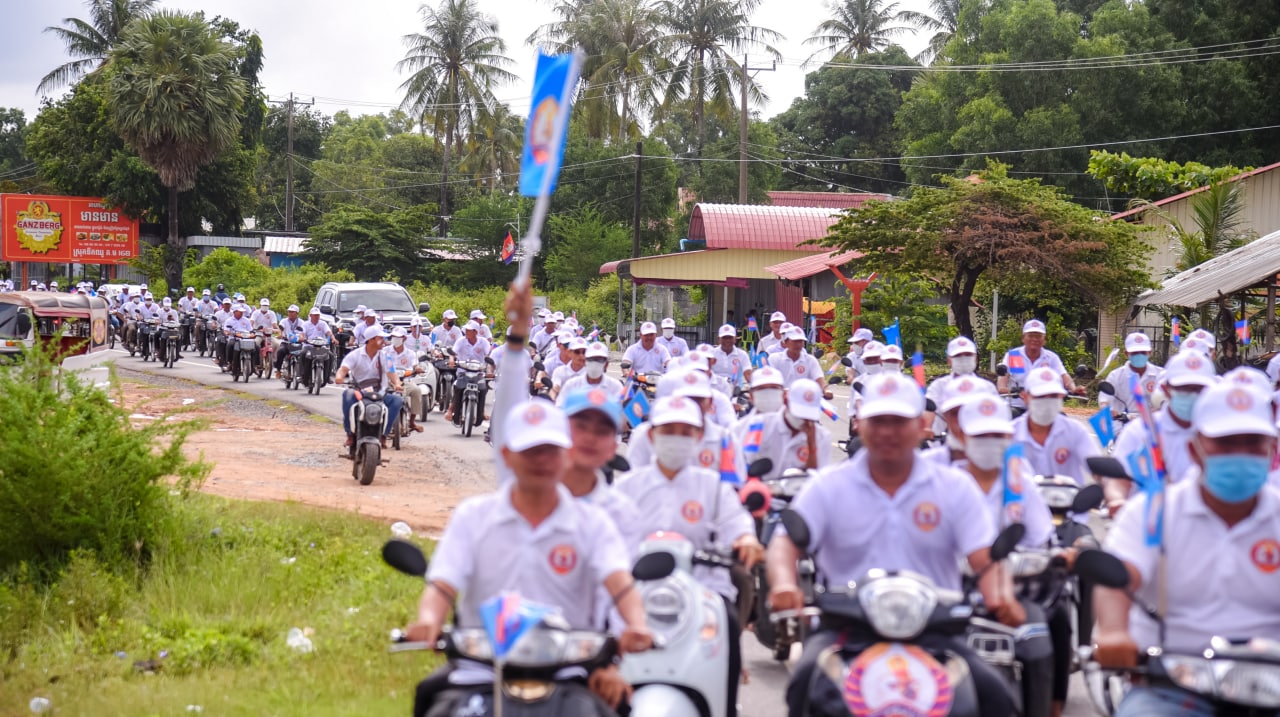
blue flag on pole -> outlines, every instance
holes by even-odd
[[[1145,445],[1140,451],[1136,451],[1127,457],[1130,474],[1147,498],[1144,513],[1144,526],[1145,546],[1152,547],[1160,545],[1162,541],[1164,488],[1163,481],[1159,476],[1157,468],[1151,449]]]
[[[765,365],[767,358],[767,353],[763,351],[758,351],[751,354],[752,369],[758,369]]]
[[[1115,438],[1114,424],[1112,414],[1109,406],[1105,406],[1089,419],[1089,423],[1093,428],[1101,444],[1104,448],[1110,445]]]
[[[1026,488],[1027,475],[1023,444],[1014,442],[1006,450],[1003,458],[1002,481],[1002,504],[1004,508],[1004,515],[1008,523],[1022,522],[1023,514],[1023,492]]]
[[[511,592],[504,592],[487,600],[479,606],[479,613],[486,632],[490,640],[494,656],[500,660],[505,657],[518,640],[531,629],[541,623],[544,617],[555,611],[552,607],[523,600],[519,594]],[[551,559],[556,561],[557,555],[553,552]]]
[[[891,344],[901,346],[900,327],[899,320],[896,318],[893,324],[882,329],[882,333],[885,339],[886,344]]]
[[[638,390],[628,403],[624,405],[623,413],[633,429],[643,423],[649,411],[649,404],[647,396],[643,390]]]
[[[540,52],[537,61],[530,111],[525,134],[519,186],[520,193],[525,196],[537,196],[543,192],[546,175],[550,172],[550,183],[544,190],[549,193],[555,190],[567,137],[567,114],[573,90],[578,78],[578,65],[573,54],[547,55]],[[561,120],[561,112],[566,114]]]

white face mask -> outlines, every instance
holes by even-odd
[[[392,339],[393,348],[394,347],[398,348],[403,346],[405,342],[405,338],[397,337]]]
[[[1045,426],[1052,424],[1061,411],[1064,399],[1060,397],[1031,398],[1028,408],[1030,420],[1038,425]]]
[[[980,470],[989,471],[1000,467],[1005,453],[1011,442],[1011,438],[998,436],[996,437],[982,437],[970,438],[966,440],[965,449],[966,456],[971,463]]]
[[[671,328],[662,328],[662,334],[664,338],[669,339],[674,337],[675,330]]]
[[[763,413],[771,413],[780,409],[783,404],[783,390],[779,388],[761,388],[752,391],[752,398],[756,411]]]
[[[951,359],[952,372],[957,375],[971,374],[975,372],[976,368],[976,356],[956,356]]]
[[[869,375],[875,375],[880,374],[883,370],[883,364],[870,364],[866,365],[866,373]]]
[[[605,364],[600,362],[588,361],[585,366],[585,371],[587,376],[592,379],[598,379],[604,375],[605,369]]]
[[[803,427],[805,420],[794,415],[788,410],[783,412],[783,419],[789,427],[794,430],[799,430]]]
[[[850,344],[850,352],[857,356],[861,356],[864,349],[864,345],[855,343],[856,344]]]
[[[650,433],[650,437],[653,445],[653,450],[655,458],[660,465],[669,469],[684,468],[694,457],[700,443],[699,439],[691,436],[663,435]]]

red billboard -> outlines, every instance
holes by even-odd
[[[121,264],[138,255],[139,221],[126,216],[118,208],[109,208],[100,198],[6,194],[0,196],[0,260],[26,262],[98,264]]]

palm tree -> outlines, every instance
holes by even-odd
[[[670,107],[685,99],[691,101],[697,136],[696,153],[701,156],[705,141],[705,118],[708,105],[718,114],[727,117],[733,113],[735,88],[740,88],[742,66],[737,59],[752,49],[763,50],[778,59],[781,54],[767,43],[782,39],[782,35],[776,31],[751,25],[748,18],[760,0],[659,0],[658,8],[664,19],[664,53],[672,63],[672,70],[667,79],[666,106]],[[749,79],[748,92],[756,103],[766,98],[756,83]]]
[[[882,0],[836,0],[827,4],[832,16],[819,24],[813,36],[805,40],[805,44],[822,45],[806,62],[810,62],[819,55],[847,56],[853,58],[886,49],[895,37],[934,20],[917,12],[900,9],[899,3]]]
[[[922,64],[927,64],[940,56],[947,43],[951,40],[958,28],[961,9],[962,0],[930,0],[931,15],[921,15],[920,29],[928,30],[934,33],[925,49],[914,58]]]
[[[589,75],[587,95],[593,88],[617,112],[617,139],[621,141],[640,135],[639,123],[633,119],[637,112],[651,109],[657,106],[663,60],[660,50],[661,35],[659,31],[661,17],[651,0],[599,0],[594,6],[588,24],[599,44],[600,54]]]
[[[514,176],[519,170],[524,132],[521,118],[511,113],[509,106],[504,103],[496,103],[492,109],[482,107],[473,125],[466,155],[462,158],[461,167],[489,184],[490,194],[495,194],[500,183],[509,176]]]
[[[194,188],[199,170],[237,142],[241,128],[240,113],[248,91],[244,78],[239,74],[235,47],[220,40],[207,23],[198,16],[162,10],[131,23],[109,55],[110,77],[108,104],[112,124],[123,140],[158,174],[161,182],[168,190],[168,232],[165,271],[168,286],[180,286],[184,251],[178,228],[178,193]]]
[[[66,18],[62,21],[63,26],[47,26],[43,32],[55,34],[63,42],[68,53],[74,59],[49,72],[40,82],[36,91],[38,95],[47,95],[57,88],[72,84],[85,75],[95,70],[105,62],[112,47],[116,45],[128,24],[133,20],[149,14],[159,0],[89,0],[85,3],[89,9],[89,20]]]
[[[499,34],[496,20],[480,12],[476,0],[443,0],[438,8],[422,4],[423,32],[405,35],[404,41],[408,48],[405,58],[395,66],[398,71],[410,70],[414,73],[400,87],[406,94],[401,106],[421,119],[424,129],[429,123],[433,128],[433,135],[443,148],[443,173],[441,213],[448,216],[448,178],[451,150],[461,148],[464,130],[472,123],[480,110],[492,108],[495,103],[492,87],[518,78],[506,68],[514,64],[504,53],[507,49]]]

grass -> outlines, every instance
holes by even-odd
[[[51,699],[55,715],[186,715],[189,705],[200,705],[206,715],[404,715],[410,710],[413,686],[440,661],[427,653],[387,654],[388,630],[411,619],[423,584],[383,566],[378,549],[390,533],[385,525],[355,516],[288,504],[240,502],[193,494],[178,500],[172,527],[148,568],[130,580],[103,571],[90,556],[77,556],[52,588],[35,588],[16,577],[0,586],[0,715],[28,714],[27,703],[36,696]],[[296,653],[285,644],[290,627],[312,628],[313,653]],[[151,675],[134,663],[151,660],[158,666]]]

